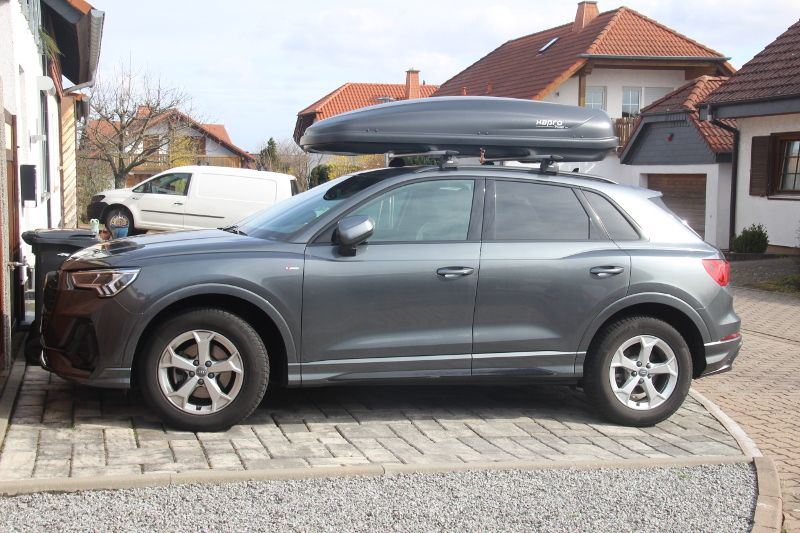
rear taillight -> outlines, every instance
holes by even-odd
[[[730,264],[725,259],[703,259],[702,261],[705,269],[712,278],[721,286],[727,286],[730,279]]]
[[[724,337],[720,339],[720,342],[724,342],[731,341],[737,339],[741,337],[741,333],[740,332],[736,332],[736,333],[731,334]]]

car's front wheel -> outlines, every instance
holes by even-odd
[[[220,309],[205,308],[186,311],[169,319],[156,329],[138,364],[138,382],[145,399],[167,424],[176,428],[194,431],[215,431],[229,428],[252,413],[264,396],[269,378],[269,364],[267,351],[261,338],[248,322],[236,315]]]
[[[616,423],[631,426],[650,426],[667,419],[681,406],[689,390],[692,373],[692,359],[687,343],[678,331],[668,323],[650,316],[635,316],[625,318],[611,324],[602,330],[590,350],[585,367],[584,388],[589,397],[607,418]]]

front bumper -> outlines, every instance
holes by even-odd
[[[44,290],[41,329],[42,356],[40,360],[42,367],[66,379],[82,384],[110,388],[126,388],[130,386],[131,370],[123,364],[123,349],[138,316],[128,311],[119,298],[100,299],[93,291],[69,289],[59,272],[51,272],[46,277]]]
[[[706,367],[700,376],[706,376],[721,373],[730,370],[734,361],[740,352],[743,343],[741,335],[737,337],[726,341],[721,341],[705,344],[706,363]]]

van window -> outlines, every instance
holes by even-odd
[[[188,173],[169,173],[149,180],[132,190],[136,193],[160,194],[171,195],[180,195],[185,196],[188,191],[188,185],[191,175]]]
[[[195,180],[196,194],[197,198],[214,199],[220,199],[261,204],[275,202],[277,188],[275,182],[269,179],[263,179],[241,176],[214,174],[203,174]]]

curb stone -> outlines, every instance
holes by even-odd
[[[689,394],[705,407],[726,429],[737,442],[744,453],[753,458],[753,464],[756,470],[758,493],[753,520],[752,533],[780,533],[783,523],[783,501],[780,486],[780,479],[772,459],[763,455],[755,443],[737,423],[720,409],[714,402],[692,388]]]
[[[235,471],[204,471],[169,474],[160,473],[104,476],[87,478],[53,478],[17,480],[0,482],[0,495],[9,496],[39,492],[52,492],[61,493],[91,490],[112,490],[159,486],[168,486],[199,483],[221,483],[362,476],[376,477],[418,473],[427,474],[470,471],[537,470],[552,469],[575,470],[640,469],[664,467],[679,467],[715,464],[734,464],[751,462],[752,457],[708,456],[677,459],[652,459],[608,461],[582,461],[560,464],[549,462],[529,461],[464,463],[444,463],[420,465],[402,464],[375,464],[328,467],[313,467]]]

